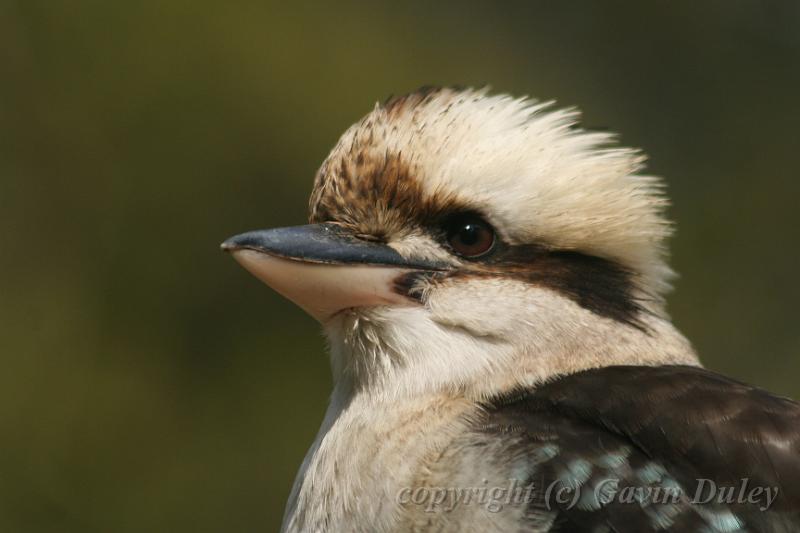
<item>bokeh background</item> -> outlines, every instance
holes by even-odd
[[[248,229],[303,223],[312,175],[341,132],[379,100],[427,84],[491,85],[496,90],[582,107],[585,126],[621,132],[621,141],[650,153],[649,171],[667,177],[679,231],[673,242],[674,265],[682,275],[670,300],[671,313],[710,367],[800,398],[800,328],[797,323],[800,208],[800,3],[792,1],[490,2],[288,3],[265,1],[153,0],[126,2],[99,0],[1,0],[0,5],[0,439],[0,531],[29,533],[276,531],[293,476],[321,420],[330,387],[324,344],[313,321],[244,272],[217,248],[223,238]]]

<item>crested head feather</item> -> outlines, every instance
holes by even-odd
[[[553,109],[553,103],[489,93],[485,90],[438,88],[425,89],[375,105],[373,110],[345,132],[318,172],[310,204],[312,221],[333,220],[356,228],[360,234],[377,237],[393,245],[414,234],[408,220],[461,207],[481,212],[509,245],[536,244],[555,250],[575,251],[613,261],[633,273],[639,290],[658,299],[669,287],[672,272],[667,263],[666,239],[673,231],[663,212],[668,204],[660,178],[640,174],[645,157],[637,150],[613,146],[613,134],[586,131],[578,127],[579,113],[573,109]]]

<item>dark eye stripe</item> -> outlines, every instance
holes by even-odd
[[[623,323],[643,331],[648,331],[641,319],[646,310],[635,293],[635,273],[613,261],[573,251],[553,250],[540,245],[508,245],[497,238],[490,253],[485,254],[455,270],[444,272],[419,273],[405,278],[396,287],[397,292],[422,300],[422,288],[428,284],[433,284],[446,279],[459,279],[501,277],[520,281],[556,292],[595,314]]]

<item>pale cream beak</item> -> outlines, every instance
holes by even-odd
[[[413,301],[393,291],[394,279],[409,271],[396,268],[386,267],[336,265],[309,263],[276,257],[252,250],[242,249],[233,252],[233,257],[246,269],[277,292],[293,302],[318,321],[324,323],[339,311],[349,308],[388,305],[412,305]]]
[[[259,279],[296,304],[319,322],[324,323],[344,309],[380,306],[401,306],[420,305],[417,301],[406,296],[398,287],[398,281],[403,275],[416,270],[441,270],[441,265],[418,261],[409,261],[387,246],[358,239],[340,228],[330,223],[250,232],[228,239],[222,246],[223,250],[229,251],[240,264]]]

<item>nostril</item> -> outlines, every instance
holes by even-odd
[[[370,242],[385,244],[387,241],[386,235],[382,233],[377,234],[369,233],[354,233],[356,238]]]

